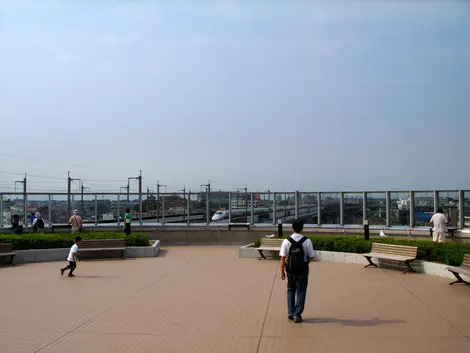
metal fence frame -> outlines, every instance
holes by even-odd
[[[307,226],[322,226],[322,195],[329,194],[339,194],[339,223],[335,226],[351,226],[344,223],[344,216],[345,194],[358,194],[362,193],[363,219],[368,219],[367,208],[367,198],[369,194],[385,194],[386,223],[383,227],[391,228],[396,227],[391,224],[390,212],[392,208],[391,193],[409,194],[409,228],[414,228],[416,224],[415,215],[415,193],[432,193],[432,206],[435,213],[437,211],[440,193],[458,193],[458,203],[457,207],[459,218],[458,228],[465,228],[465,193],[470,190],[413,190],[409,191],[403,190],[376,190],[372,191],[352,191],[292,192],[246,192],[245,200],[250,200],[250,206],[247,210],[247,222],[251,224],[276,224],[278,220],[277,216],[277,198],[283,195],[294,195],[294,213],[296,218],[299,213],[299,201],[302,194],[316,195],[317,215],[318,222],[314,224],[307,224]],[[186,203],[183,207],[183,216],[187,225],[192,225],[191,218],[191,203],[196,202],[190,198],[196,197],[198,203],[205,205],[205,224],[212,224],[211,220],[214,209],[211,209],[211,195],[223,193],[227,195],[229,216],[227,222],[215,223],[219,225],[232,223],[232,207],[233,195],[241,193],[234,191],[211,191],[207,190],[202,192],[192,192],[182,193],[178,192],[154,193],[136,193],[104,192],[98,193],[36,192],[32,193],[8,192],[0,193],[0,227],[4,227],[5,196],[15,196],[23,198],[23,213],[25,224],[27,219],[27,201],[33,199],[29,196],[46,196],[48,200],[48,215],[49,225],[52,225],[52,204],[54,196],[63,196],[65,201],[71,197],[81,199],[92,196],[95,202],[94,215],[95,225],[98,226],[98,196],[117,196],[117,203],[118,211],[117,224],[120,225],[120,212],[125,208],[122,204],[132,196],[138,199],[138,224],[143,225],[143,196],[156,196],[157,218],[157,224],[171,224],[171,222],[165,222],[165,212],[161,213],[161,209],[165,210],[165,200],[168,196],[183,195],[183,199]],[[255,195],[268,195],[269,213],[272,209],[272,223],[255,223],[254,210]],[[67,212],[71,214],[72,208]],[[148,202],[146,198],[148,212]],[[197,225],[202,223],[193,223]]]

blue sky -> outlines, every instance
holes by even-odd
[[[96,190],[110,190],[126,184],[127,177],[143,171],[144,184],[154,188],[158,179],[172,190],[185,186],[196,189],[210,178],[215,189],[233,189],[247,185],[250,190],[354,190],[430,188],[470,189],[470,139],[470,5],[464,1],[363,2],[263,1],[98,1],[4,1],[0,1],[0,189],[10,188],[18,177],[4,172],[66,177],[68,171]],[[30,178],[31,189],[64,188],[58,179]]]

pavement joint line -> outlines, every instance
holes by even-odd
[[[439,317],[463,336],[462,338],[467,338],[465,339],[470,340],[470,337],[468,336],[457,327],[450,322],[438,312],[433,308],[417,296],[409,289],[405,287],[402,283],[396,280],[395,280],[399,285],[413,297],[420,302],[425,306],[431,311]],[[388,277],[392,278],[386,270],[382,271],[385,272]]]
[[[147,285],[139,289],[135,292],[126,297],[107,308],[84,322],[73,328],[59,337],[38,349],[33,352],[38,353],[61,339],[71,333],[77,330],[92,320],[107,312],[115,307],[125,301],[156,283],[162,279],[175,273],[179,271],[185,267],[191,262],[197,258],[196,256],[186,261],[183,265],[182,265],[162,276],[160,276],[155,280]]]
[[[269,299],[267,304],[265,313],[263,321],[262,327],[259,338],[257,348],[256,353],[259,353],[259,348],[260,350],[261,343],[263,336],[265,325],[270,306],[276,280],[276,271],[274,271],[271,289]],[[278,266],[277,262],[276,265]]]

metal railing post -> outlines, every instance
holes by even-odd
[[[414,202],[414,195],[415,195],[414,191],[410,191],[410,224],[410,228],[413,228],[415,223]]]
[[[95,195],[95,216],[94,214],[95,218],[95,226],[97,226],[98,222],[98,200],[96,192]]]
[[[49,222],[49,226],[52,226],[52,195],[50,194],[48,194],[48,214]]]
[[[466,228],[465,227],[465,203],[465,195],[463,190],[460,190],[459,193],[459,223],[458,225],[460,229]]]
[[[162,224],[165,224],[165,212],[166,214],[165,209],[165,193],[163,194],[162,203],[162,207],[163,211],[162,218]]]
[[[276,217],[276,199],[277,193],[275,192],[273,192],[273,224],[274,226],[277,222]]]
[[[117,205],[117,225],[120,226],[120,195],[121,195],[119,192],[118,196]]]
[[[344,226],[344,192],[340,192],[340,217],[339,222],[340,226]]]
[[[294,213],[295,215],[295,219],[298,219],[299,215],[298,210],[299,212],[299,193],[298,189],[295,193],[294,200],[295,204],[294,208],[295,207]]]
[[[363,194],[363,220],[364,220],[368,219],[367,208],[367,192],[364,191]]]
[[[317,225],[320,226],[321,226],[321,192],[317,192]]]
[[[437,213],[437,211],[439,207],[439,192],[436,190],[435,189],[433,193],[434,199],[434,213]]]
[[[190,208],[191,192],[192,191],[188,191],[187,206],[186,204],[187,210],[187,224],[189,225],[191,221],[190,217],[191,215]]]
[[[251,203],[250,208],[250,224],[254,224],[254,206],[253,202],[254,202],[253,192],[251,192],[250,195],[250,199]]]
[[[386,226],[389,227],[391,226],[391,219],[390,215],[391,209],[391,195],[390,191],[386,191]]]
[[[232,206],[232,192],[229,192],[229,218],[228,220],[230,224],[231,222]]]
[[[4,225],[4,221],[3,204],[3,194],[0,194],[0,226],[2,229]]]

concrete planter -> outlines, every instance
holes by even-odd
[[[61,248],[57,249],[47,249],[25,250],[21,250],[17,251],[17,254],[14,259],[13,264],[60,261],[65,261],[69,253],[70,248]],[[157,240],[152,246],[140,247],[127,247],[124,251],[124,258],[133,258],[156,257],[160,249],[160,241]]]
[[[324,251],[316,251],[317,258],[313,261],[321,261],[332,262],[347,263],[365,265],[369,262],[360,254],[336,252]],[[453,274],[446,269],[448,265],[417,260],[412,263],[412,268],[419,273],[438,276],[451,279],[454,278]],[[254,249],[252,244],[239,247],[239,258],[258,258],[259,254],[255,247]],[[404,270],[407,268],[403,265],[399,266],[397,262],[393,261],[381,260],[374,258],[372,260],[381,267]],[[266,252],[266,255],[269,260],[268,252]],[[470,278],[465,279],[470,281]],[[277,259],[276,255],[274,258]]]

